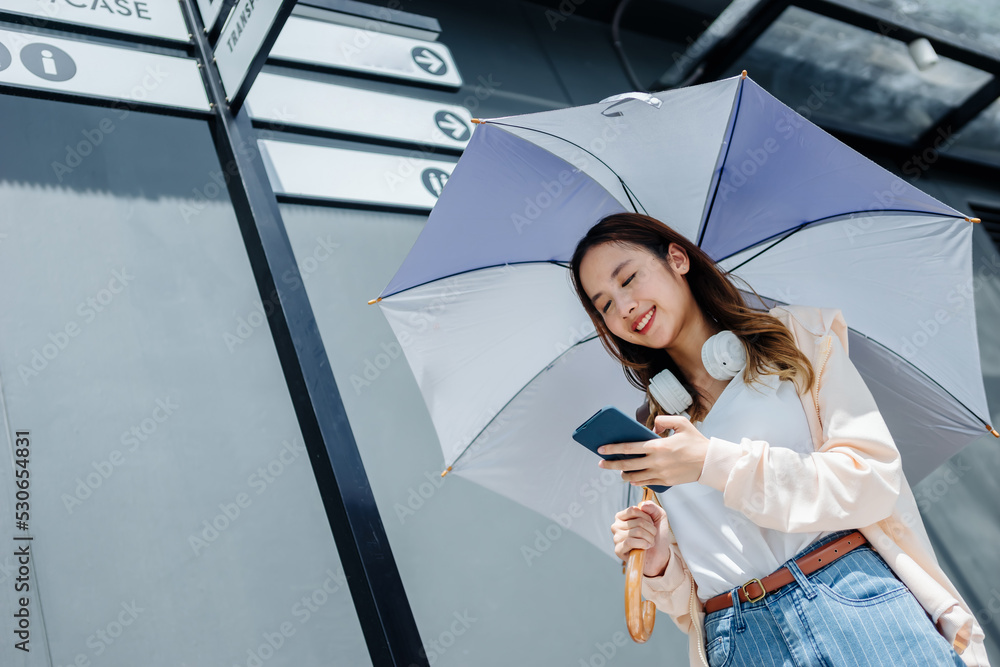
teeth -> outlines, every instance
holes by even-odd
[[[643,319],[636,325],[635,330],[638,331],[644,328],[651,318],[653,314],[652,308]]]

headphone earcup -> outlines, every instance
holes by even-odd
[[[671,414],[679,414],[694,403],[691,395],[669,369],[664,369],[651,379],[649,385],[649,391],[660,407]]]
[[[710,375],[717,380],[728,380],[734,377],[746,367],[746,351],[742,342],[732,331],[725,330],[715,335],[706,340],[701,352],[703,364]]]

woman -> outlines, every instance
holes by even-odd
[[[656,219],[624,212],[603,218],[579,243],[571,263],[574,287],[608,351],[621,362],[630,382],[647,393],[650,426],[657,433],[673,430],[672,436],[652,441],[604,446],[602,453],[642,453],[643,458],[599,462],[602,467],[622,471],[622,479],[637,485],[671,485],[659,504],[648,502],[619,512],[612,527],[616,554],[624,560],[631,549],[646,549],[642,592],[689,634],[691,665],[988,665],[981,628],[936,561],[899,462],[899,454],[868,389],[847,356],[847,329],[839,310],[789,306],[764,313],[747,308],[739,291],[699,248]],[[728,336],[745,355],[745,367],[720,371],[713,345]],[[683,389],[663,384],[666,376],[676,377]]]

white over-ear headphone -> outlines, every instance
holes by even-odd
[[[709,374],[714,378],[720,380],[730,380],[746,367],[746,352],[742,341],[731,331],[725,330],[707,339],[701,350],[702,361]],[[669,369],[664,369],[650,380],[649,392],[660,406],[670,414],[681,414],[694,402],[691,395]]]

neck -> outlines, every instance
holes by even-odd
[[[721,331],[717,324],[705,316],[700,309],[696,308],[691,317],[685,318],[685,325],[671,345],[667,346],[666,350],[688,379],[695,385],[701,387],[707,386],[716,381],[707,372],[701,359],[701,350],[707,339]]]

